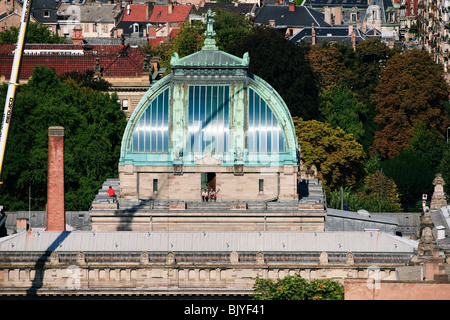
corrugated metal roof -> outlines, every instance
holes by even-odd
[[[366,232],[147,232],[125,231],[104,232],[94,231],[73,231],[57,232],[36,230],[38,231],[25,232],[0,239],[0,252],[23,251],[99,252],[121,251],[138,252],[144,251],[155,252],[180,251],[187,252],[201,251],[210,252],[230,252],[234,251],[247,252],[299,252],[379,252],[413,252],[417,246],[415,243],[407,242],[398,237],[374,231]]]

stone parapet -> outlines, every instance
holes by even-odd
[[[15,264],[0,263],[0,296],[13,295],[73,295],[77,294],[98,295],[115,293],[137,295],[160,295],[167,296],[196,294],[200,289],[203,295],[214,296],[228,294],[247,296],[253,292],[252,288],[256,277],[267,279],[278,279],[290,275],[298,274],[308,280],[331,278],[343,283],[345,279],[360,277],[368,277],[367,266],[363,265],[336,265],[320,266],[314,263],[306,264],[279,262],[264,263],[264,257],[258,261],[258,254],[254,255],[255,261],[247,262],[241,254],[227,254],[223,261],[214,262],[212,257],[206,257],[210,262],[193,264],[188,261],[180,261],[180,256],[175,254],[171,262],[165,260],[160,262],[147,262],[153,258],[151,254],[145,256],[142,263],[142,254],[135,257],[136,261],[116,263],[110,262],[96,262],[64,261],[61,254],[58,263],[56,255],[36,268],[35,262]],[[395,271],[395,266],[384,267],[380,272],[383,278],[391,277]],[[116,254],[116,259],[121,256]],[[89,260],[88,255],[84,258]]]
[[[311,210],[311,212],[296,210],[292,212],[280,211],[282,212],[265,211],[257,212],[243,209],[237,210],[230,209],[218,212],[212,211],[198,211],[186,210],[185,203],[181,204],[172,204],[170,210],[148,210],[141,209],[135,212],[131,210],[91,210],[90,214],[92,226],[92,230],[105,231],[127,230],[136,231],[246,231],[324,231],[324,225],[326,212],[322,210]]]

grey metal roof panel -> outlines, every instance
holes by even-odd
[[[156,252],[165,252],[169,251],[186,252],[200,251],[213,252],[221,252],[244,251],[255,252],[259,251],[268,252],[284,251],[289,252],[323,252],[414,252],[416,246],[415,242],[406,242],[399,237],[375,231],[369,232],[159,232],[117,231],[111,232],[89,231],[73,231],[57,232],[37,230],[38,231],[25,232],[8,237],[0,238],[0,252],[24,251],[47,252],[51,251],[72,252],[107,252],[116,251],[139,252],[143,251]]]
[[[387,224],[398,225],[398,219],[394,217],[391,217],[379,215],[371,213],[370,212],[370,216],[361,215],[356,212],[341,210],[331,208],[327,208],[327,215],[330,215],[337,216],[350,219],[354,219],[379,222]]]

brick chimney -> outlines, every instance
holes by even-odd
[[[84,42],[83,33],[81,28],[78,24],[73,30],[72,41],[73,44],[83,44]]]
[[[65,231],[65,212],[64,179],[64,127],[49,127],[48,132],[48,171],[47,194],[47,231]]]
[[[351,39],[353,50],[356,51],[356,32],[354,29],[351,34]]]
[[[295,11],[295,2],[294,1],[290,1],[289,4],[289,11]]]
[[[311,35],[312,37],[312,44],[313,46],[316,45],[316,33],[314,23],[312,23]]]

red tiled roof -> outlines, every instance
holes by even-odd
[[[149,37],[148,40],[148,44],[152,45],[156,45],[160,44],[160,43],[165,41],[168,38],[165,36],[159,36],[157,37]]]
[[[172,22],[181,22],[186,21],[193,6],[183,5],[174,5],[171,14],[169,14],[168,9],[168,5],[153,5],[152,13],[149,19],[146,19],[146,12],[147,8],[145,4],[130,4],[130,14],[128,14],[126,9],[122,19],[121,20],[131,22],[151,22],[155,23],[159,22],[163,23]]]
[[[142,75],[143,61],[146,54],[141,48],[136,48],[128,46],[116,45],[94,45],[90,46],[84,45],[32,45],[30,44],[25,46],[25,50],[84,50],[82,54],[59,54],[55,52],[43,54],[24,54],[21,65],[20,75],[19,79],[29,79],[35,66],[40,65],[46,65],[54,70],[58,74],[62,74],[70,72],[84,72],[94,69],[96,62],[96,58],[98,58],[103,75],[107,77],[138,77]],[[15,48],[15,45],[0,45],[0,76],[5,76],[6,80],[10,78],[11,69],[14,56],[12,52]]]

